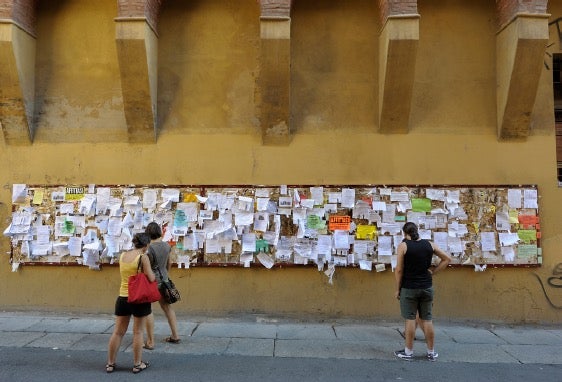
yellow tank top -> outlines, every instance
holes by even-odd
[[[136,274],[139,261],[141,254],[137,255],[132,262],[123,262],[122,260],[123,254],[121,254],[119,261],[121,281],[120,287],[119,296],[124,297],[128,297],[128,281],[129,277]]]

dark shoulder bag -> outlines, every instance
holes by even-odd
[[[159,285],[159,289],[160,293],[163,298],[168,304],[172,304],[182,299],[181,298],[180,294],[172,280],[168,276],[168,281],[164,281],[161,271],[158,264],[155,259],[156,268],[160,276],[161,283]]]

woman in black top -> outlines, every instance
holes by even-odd
[[[451,258],[435,244],[428,240],[420,239],[417,225],[408,221],[403,227],[405,239],[397,248],[397,263],[395,271],[396,288],[395,297],[400,300],[401,315],[405,320],[405,349],[393,352],[398,358],[409,360],[413,359],[413,343],[416,325],[416,316],[419,315],[423,332],[424,332],[427,345],[427,358],[433,362],[438,355],[434,350],[434,332],[432,320],[433,289],[432,282],[432,275],[446,268],[450,262]],[[433,254],[441,258],[439,263],[436,267],[432,267]]]

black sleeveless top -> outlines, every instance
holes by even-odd
[[[432,287],[432,277],[428,270],[431,265],[433,254],[433,248],[431,244],[428,240],[423,239],[416,241],[404,239],[407,249],[404,259],[404,266],[401,287],[409,289],[426,289]]]

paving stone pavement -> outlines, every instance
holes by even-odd
[[[301,321],[287,318],[265,318],[259,315],[221,318],[211,317],[183,317],[178,315],[178,327],[182,341],[178,344],[164,343],[164,338],[170,334],[165,318],[157,315],[155,327],[156,346],[153,352],[193,355],[226,355],[272,357],[362,359],[396,360],[392,352],[403,347],[403,322],[347,320],[324,320],[320,322]],[[512,326],[505,325],[454,323],[435,321],[436,339],[436,349],[439,353],[439,362],[542,364],[562,364],[562,326],[540,326],[534,325]],[[114,325],[114,318],[110,315],[0,311],[0,347],[51,348],[55,349],[105,351]],[[414,349],[418,359],[422,360],[426,349],[423,334],[418,328]],[[121,351],[131,352],[132,337],[131,326],[123,341]]]

